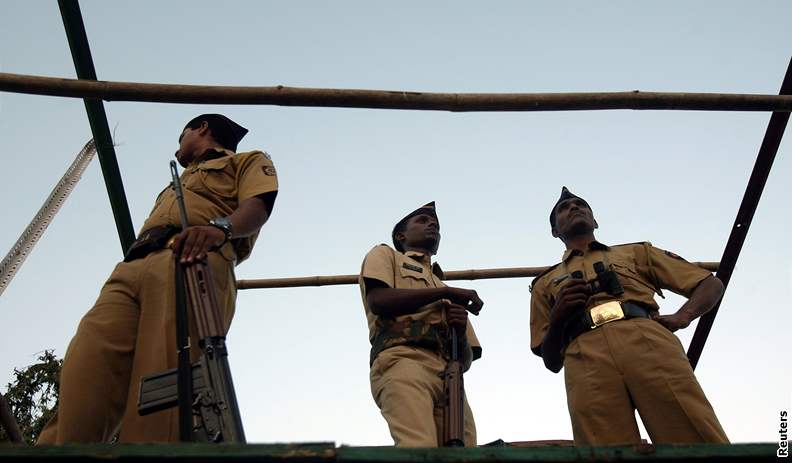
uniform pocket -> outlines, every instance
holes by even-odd
[[[396,355],[396,350],[400,349],[404,346],[399,346],[380,352],[370,368],[370,384],[372,396],[379,408],[383,408],[382,395],[391,382],[404,379],[397,374],[385,374],[400,361],[399,355]]]
[[[418,265],[406,264],[410,266],[403,265],[399,267],[400,275],[402,277],[402,281],[406,282],[411,287],[432,287],[433,285],[430,281],[430,277],[425,269]]]
[[[219,252],[207,252],[207,258],[212,274],[217,289],[224,292],[228,289],[234,279],[233,265],[233,261],[229,261],[224,255]]]
[[[619,276],[622,285],[631,286],[642,292],[648,289],[654,294],[654,288],[647,279],[642,276],[637,270],[635,263],[632,261],[628,261],[612,260],[611,263],[612,270]]]
[[[659,323],[653,320],[637,318],[628,321],[634,324],[644,341],[646,350],[643,354],[649,358],[650,364],[656,365],[657,370],[667,378],[686,378],[693,377],[693,372],[688,359],[679,338]]]
[[[610,263],[613,271],[622,275],[626,276],[630,278],[637,278],[638,274],[635,263],[634,261],[627,259],[617,259],[611,258]]]
[[[195,169],[190,180],[186,183],[186,187],[199,193],[209,194],[215,196],[226,199],[232,199],[236,197],[236,185],[235,176],[229,155],[224,157],[210,160],[198,165]]]
[[[580,340],[579,338],[572,341],[567,347],[563,353],[563,367],[564,379],[568,405],[571,413],[578,408],[577,405],[581,400],[585,400],[585,393],[581,396],[580,391],[586,391],[587,371],[580,345]]]
[[[236,189],[234,182],[233,176],[226,173],[224,169],[204,169],[199,171],[202,184],[206,190],[216,195],[227,199],[231,199],[235,197]]]

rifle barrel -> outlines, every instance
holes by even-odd
[[[174,189],[179,207],[181,226],[184,231],[188,226],[188,219],[185,206],[183,193],[176,163],[173,159],[170,163],[170,167],[172,178],[172,186]]]

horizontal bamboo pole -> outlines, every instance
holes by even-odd
[[[788,112],[792,110],[792,95],[778,95],[697,93],[666,93],[631,91],[625,92],[569,93],[435,93],[404,91],[306,88],[278,86],[267,87],[183,85],[96,81],[45,77],[5,73],[0,73],[0,91],[66,97],[99,99],[107,101],[129,101],[197,104],[263,105],[450,111],[456,112],[477,111],[553,111],[622,109],[730,111],[773,111]]]
[[[348,275],[317,276],[307,277],[241,280],[237,281],[237,289],[258,289],[340,285],[346,285],[357,284],[359,275]],[[468,280],[535,277],[545,271],[549,267],[518,267],[512,268],[477,269],[444,272],[444,280],[448,281],[455,280]],[[694,262],[695,265],[712,272],[717,271],[719,262]]]

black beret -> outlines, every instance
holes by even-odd
[[[559,198],[556,202],[551,210],[550,216],[550,220],[551,228],[555,228],[556,224],[555,222],[556,218],[556,209],[559,204],[564,201],[571,198],[577,198],[583,201],[589,209],[591,209],[590,205],[582,198],[572,193],[568,190],[566,186],[562,186],[561,194]]]
[[[236,151],[238,144],[241,140],[248,132],[248,130],[222,114],[203,114],[194,118],[186,124],[185,128],[197,126],[201,121],[205,121],[209,124],[216,141],[232,151]]]
[[[394,227],[392,231],[392,241],[394,246],[397,250],[402,251],[398,242],[395,236],[398,230],[411,218],[418,215],[423,214],[427,214],[432,216],[437,220],[436,210],[434,200],[417,209],[407,215],[398,222]]]

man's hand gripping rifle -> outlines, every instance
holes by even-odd
[[[146,376],[141,381],[138,410],[141,416],[179,405],[180,441],[230,442],[245,443],[245,438],[229,365],[225,337],[225,328],[218,304],[210,268],[205,260],[197,261],[190,264],[180,264],[179,259],[182,249],[175,253],[178,362],[178,368]],[[182,230],[189,227],[180,180],[175,161],[170,161],[170,167],[179,208]],[[190,364],[189,322],[188,303],[191,309],[197,331],[201,356],[197,362]]]
[[[441,444],[446,447],[464,447],[465,419],[465,399],[463,375],[465,368],[465,362],[471,362],[469,348],[464,331],[467,325],[467,311],[477,316],[484,304],[474,291],[456,288],[449,288],[452,294],[452,300],[443,299],[450,330],[450,356],[443,374],[443,399],[442,416],[443,420]],[[461,349],[465,350],[468,355],[462,354]],[[461,336],[457,329],[463,330]]]

